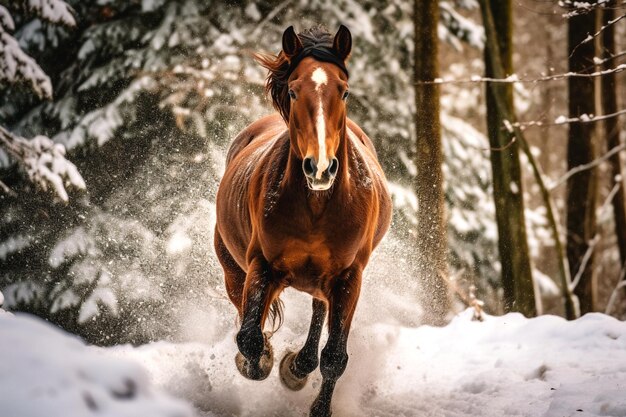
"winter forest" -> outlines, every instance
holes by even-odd
[[[224,272],[214,248],[217,194],[231,142],[249,123],[276,112],[265,88],[268,70],[255,61],[254,53],[279,54],[286,29],[293,24],[297,33],[320,24],[334,36],[343,23],[352,34],[346,113],[373,141],[393,205],[391,226],[367,262],[347,344],[348,363],[331,396],[333,416],[626,417],[626,178],[626,2],[622,0],[331,0],[0,0],[0,417],[79,416],[329,416],[309,408],[326,382],[326,371],[313,370],[304,389],[293,393],[281,384],[279,365],[285,352],[299,350],[305,342],[311,319],[311,296],[290,287],[281,294],[285,323],[271,335],[274,369],[265,381],[246,380],[235,365],[241,321],[225,287]],[[329,317],[322,331],[320,352],[333,335]]]

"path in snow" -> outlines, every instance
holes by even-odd
[[[506,417],[510,416],[555,417],[626,416],[626,324],[604,315],[592,314],[571,323],[551,315],[529,320],[518,314],[496,317],[488,316],[484,322],[473,322],[469,310],[457,316],[446,328],[419,327],[411,328],[392,324],[370,323],[361,316],[350,337],[349,346],[350,360],[345,374],[338,384],[334,400],[334,416]],[[236,372],[233,359],[235,354],[234,331],[214,342],[179,344],[161,342],[137,348],[117,347],[107,352],[114,356],[135,359],[148,369],[155,383],[176,396],[189,400],[205,416],[306,416],[321,380],[320,371],[315,371],[306,388],[299,392],[291,392],[280,385],[277,364],[286,348],[295,349],[303,343],[306,335],[292,331],[300,326],[289,315],[290,307],[307,302],[306,297],[290,294],[287,304],[287,323],[272,339],[275,352],[275,366],[270,376],[263,382],[247,381]]]
[[[626,324],[599,313],[571,322],[550,315],[528,320],[517,314],[487,318],[484,322],[472,322],[470,310],[460,314],[445,328],[415,327],[421,313],[413,298],[418,292],[409,262],[401,255],[407,251],[388,240],[375,254],[366,275],[348,346],[350,358],[345,374],[338,382],[333,403],[334,417],[391,416],[448,417],[580,417],[603,416],[626,417]],[[200,417],[245,416],[306,416],[322,379],[318,370],[312,375],[308,385],[300,392],[291,392],[281,386],[278,376],[278,362],[287,349],[297,350],[304,342],[310,318],[310,297],[289,289],[285,293],[285,324],[271,339],[275,353],[275,365],[269,378],[261,382],[247,381],[235,369],[234,310],[225,297],[209,299],[201,305],[183,305],[185,330],[179,335],[192,343],[159,342],[139,347],[121,346],[110,348],[86,347],[74,338],[34,317],[0,314],[0,417],[81,416],[191,416],[192,410],[159,390],[192,403]],[[133,395],[128,394],[130,379]],[[140,363],[147,374],[135,364]]]
[[[406,327],[398,324],[378,323],[370,316],[359,318],[349,341],[350,361],[346,372],[338,384],[334,401],[334,416],[507,417],[511,416],[556,417],[626,416],[626,323],[601,314],[592,314],[572,322],[553,316],[526,319],[517,313],[499,317],[487,316],[484,322],[471,321],[472,312],[468,310],[457,316],[446,328]],[[247,381],[237,373],[233,360],[236,349],[233,341],[234,329],[221,337],[209,332],[205,342],[175,344],[160,342],[135,348],[128,346],[102,348],[86,346],[77,339],[35,317],[4,314],[0,311],[0,417],[68,417],[145,416],[192,417],[192,409],[173,397],[188,401],[200,416],[306,416],[320,382],[319,370],[315,372],[306,388],[296,394],[280,386],[276,365],[268,379],[261,382]],[[289,317],[284,327],[272,339],[278,361],[287,348],[295,349],[305,340],[297,314]],[[292,293],[287,298],[287,312],[309,301],[304,295]]]

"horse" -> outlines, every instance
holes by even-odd
[[[288,286],[312,295],[312,317],[306,343],[297,353],[287,352],[280,364],[280,379],[288,389],[298,390],[305,386],[308,376],[319,365],[322,377],[321,389],[310,409],[310,416],[330,416],[333,390],[348,363],[347,340],[361,287],[362,275],[372,252],[388,230],[391,217],[391,202],[384,173],[379,163],[373,143],[358,125],[347,117],[347,101],[349,94],[347,61],[352,49],[352,34],[342,24],[334,37],[320,26],[296,34],[292,25],[282,35],[282,51],[277,55],[255,53],[256,60],[269,71],[265,90],[278,112],[255,121],[236,136],[228,151],[225,171],[218,190],[216,202],[217,218],[214,237],[215,250],[223,270],[228,297],[237,310],[240,326],[236,339],[238,350],[235,361],[238,370],[244,377],[254,380],[265,380],[274,365],[273,351],[269,339],[272,333],[263,331],[267,318],[282,324],[282,305],[278,296]],[[318,359],[318,353],[322,327],[328,314],[328,339]]]

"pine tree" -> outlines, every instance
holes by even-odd
[[[63,145],[55,144],[47,137],[39,135],[27,140],[0,126],[0,160],[10,157],[26,173],[29,180],[44,190],[50,189],[61,201],[68,202],[68,194],[66,187],[85,189],[85,183],[73,164],[65,158],[65,149]],[[52,95],[52,86],[49,78],[33,58],[24,52],[18,42],[11,34],[16,28],[11,12],[4,6],[0,4],[0,91],[6,91],[9,87],[24,86],[41,99],[50,99]],[[31,0],[13,2],[12,6],[19,12],[34,14],[41,19],[54,24],[62,24],[73,28],[76,24],[70,8],[63,0]],[[15,192],[0,180],[0,188],[6,195],[15,196]]]
[[[37,313],[96,343],[144,342],[159,337],[175,337],[180,330],[175,324],[190,314],[215,314],[228,303],[221,291],[221,272],[211,248],[214,194],[223,166],[225,148],[237,132],[271,109],[263,95],[265,72],[248,56],[251,50],[277,51],[283,28],[298,21],[301,29],[322,21],[332,30],[342,22],[350,27],[356,40],[350,63],[351,73],[350,114],[375,141],[399,209],[395,222],[415,228],[415,197],[409,188],[415,167],[408,156],[414,153],[412,124],[414,109],[411,70],[411,6],[398,0],[363,2],[349,1],[292,5],[246,1],[225,4],[191,0],[120,1],[71,0],[78,26],[75,30],[50,25],[38,18],[21,20],[15,33],[24,50],[38,61],[54,85],[54,101],[40,102],[16,90],[0,97],[0,121],[14,132],[26,137],[43,133],[65,148],[85,180],[88,192],[63,207],[33,193],[21,194],[19,199],[0,197],[0,290],[4,292],[6,308]],[[485,137],[461,120],[442,113],[446,177],[446,201],[455,218],[449,229],[451,267],[485,277],[478,285],[495,293],[498,283],[493,215],[483,202],[489,199],[490,175],[484,164]],[[480,41],[480,27],[450,12],[448,22],[441,7],[444,25],[443,36],[458,48],[462,44],[451,34],[464,32],[472,42]],[[2,161],[0,177],[18,189],[28,185],[14,174],[14,166]]]

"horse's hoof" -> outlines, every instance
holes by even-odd
[[[308,375],[304,376],[303,378],[299,378],[295,375],[293,373],[290,368],[292,365],[297,355],[295,352],[288,351],[285,355],[281,361],[279,371],[280,369],[280,379],[284,386],[293,391],[298,391],[302,389],[306,384],[308,379]]]
[[[273,350],[268,340],[267,335],[264,334],[265,338],[265,347],[257,364],[250,361],[241,354],[241,352],[238,352],[235,358],[236,367],[243,376],[249,379],[258,381],[266,379],[272,370],[274,360],[273,355]]]

